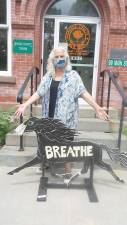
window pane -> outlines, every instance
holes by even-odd
[[[88,92],[92,94],[92,90],[93,76],[93,67],[90,67],[76,66],[71,67],[78,72],[81,77],[84,84]]]
[[[99,16],[97,11],[93,5],[89,0],[59,0],[57,1],[51,5],[47,11],[46,15],[60,15],[77,16],[86,16],[97,17]]]
[[[7,30],[1,29],[0,32],[0,71],[7,71]]]
[[[68,52],[70,56],[71,62],[71,63],[76,64],[93,64],[94,62],[95,43],[96,33],[96,25],[94,24],[83,24],[64,22],[60,22],[59,42],[60,43],[68,43]]]
[[[0,24],[6,24],[6,0],[0,0]]]
[[[44,71],[44,75],[46,71],[47,60],[49,55],[49,54],[51,51],[54,45],[54,19],[45,19],[44,26],[44,54],[43,59]]]

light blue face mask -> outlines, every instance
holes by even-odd
[[[63,56],[63,58],[60,58],[54,59],[54,67],[57,68],[64,68],[66,64],[66,60]]]

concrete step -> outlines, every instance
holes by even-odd
[[[79,118],[94,118],[96,117],[95,112],[93,108],[89,106],[83,106],[85,107],[79,108]],[[41,105],[34,106],[33,104],[33,115],[37,117],[42,117],[42,109]],[[112,107],[110,107],[109,110],[109,114],[110,118],[117,119],[119,118],[119,111],[116,109]],[[29,110],[28,108],[25,115],[29,115],[30,113],[29,114]]]
[[[0,151],[0,166],[16,167],[20,166],[25,163],[31,160],[36,156],[37,148],[35,147],[26,147],[25,146],[24,151],[19,151],[18,152],[19,148],[18,146],[5,146],[7,145],[3,146],[1,150]]]
[[[118,134],[116,133],[97,132],[94,131],[79,131],[79,136],[76,136],[75,139],[76,141],[85,140],[94,141],[94,142],[107,144],[107,145],[112,147],[116,147],[117,145]],[[26,133],[22,136],[24,136],[24,140],[23,140],[25,148],[26,147],[36,147],[37,145],[37,140],[35,132],[30,132],[32,133]],[[20,141],[20,137],[18,136],[13,132],[7,134],[6,141],[6,145],[9,146],[19,146]],[[127,137],[123,135],[122,136],[122,140],[121,147],[122,151],[127,151]]]
[[[113,119],[110,121],[104,121],[97,118],[80,118],[78,124],[78,130],[87,131],[95,131],[102,132],[100,131],[105,132],[118,132],[119,128],[119,121],[117,120],[113,120]],[[126,123],[127,125],[127,122]]]
[[[90,106],[86,106],[82,108],[79,108],[79,118],[96,118],[95,110],[91,107]],[[119,117],[119,110],[116,109],[112,107],[110,107],[109,110],[109,117],[112,119],[116,119],[116,121]],[[106,110],[105,106],[104,109]]]
[[[79,131],[79,135],[78,139],[81,140],[87,140],[97,142],[95,143],[105,144],[113,148],[113,147],[117,147],[118,135],[118,133],[112,133],[100,132],[92,131],[94,132],[84,131]],[[121,151],[127,151],[127,137],[124,135],[122,135],[121,147]],[[74,139],[77,140],[77,137]]]
[[[80,130],[85,131],[83,130],[90,131],[108,132],[112,132],[114,133],[118,132],[120,123],[120,122],[121,121],[112,119],[109,121],[104,121],[97,118],[87,118],[83,117],[85,118],[79,118],[78,122],[78,126],[77,129]],[[124,126],[127,126],[127,121],[124,121]],[[28,119],[26,115],[24,118],[24,121]]]
[[[82,117],[82,118],[80,117],[78,121],[78,124],[77,129],[80,130],[94,131],[111,132],[118,132],[119,128],[119,122],[120,124],[119,120],[116,120],[112,119],[109,121],[104,121],[97,118],[88,118]],[[24,121],[25,121],[29,118],[26,116],[24,116]],[[127,121],[125,121],[124,124],[125,125],[127,126]],[[39,116],[38,117],[39,119]]]

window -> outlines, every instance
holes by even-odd
[[[57,15],[74,16],[78,16],[95,17],[99,17],[99,15],[95,7],[92,2],[93,1],[87,0],[58,0],[49,7],[46,13],[46,15]]]
[[[11,25],[10,14],[10,0],[0,0],[0,75],[10,75],[11,69],[11,38],[10,29]]]
[[[44,71],[43,71],[45,75],[46,71],[46,67],[47,61],[49,54],[52,49],[54,45],[54,27],[55,23],[54,19],[50,18],[50,20],[48,17],[46,20],[45,18],[44,27],[44,55],[43,57]]]

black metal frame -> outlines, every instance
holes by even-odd
[[[44,154],[41,160],[37,157],[17,168],[13,170],[8,173],[10,175],[14,175],[12,174],[17,173],[23,169],[26,168],[33,166],[39,163],[41,164],[42,172],[40,179],[38,193],[37,197],[37,201],[46,201],[47,199],[47,189],[50,188],[60,188],[82,189],[86,189],[89,199],[90,202],[98,202],[98,198],[93,184],[94,166],[94,156],[88,157],[86,157],[86,160],[80,159],[78,159],[78,162],[83,162],[84,164],[84,168],[83,168],[80,170],[81,174],[85,174],[88,170],[89,168],[89,176],[90,177],[84,178],[84,182],[83,184],[77,183],[76,184],[72,183],[72,179],[73,181],[77,176],[81,175],[77,173],[73,175],[73,179],[70,178],[70,180],[68,184],[64,184],[64,182],[61,183],[59,179],[58,178],[57,183],[55,178],[54,181],[55,182],[51,182],[49,178],[46,175],[45,177],[47,167],[46,166],[47,160],[45,157],[45,155]],[[56,176],[56,174],[53,174],[52,168],[54,164],[54,158],[53,161],[51,160],[50,159],[49,168],[52,176]],[[72,157],[71,159],[67,158],[66,161],[67,162],[72,162]],[[55,159],[55,163],[59,163],[59,159]],[[61,159],[61,162],[65,162],[64,160],[62,161]]]
[[[93,180],[94,164],[94,157],[91,157],[87,160],[89,160],[89,167],[90,173],[89,171],[89,176],[88,178],[84,178],[84,184],[76,184],[70,183],[69,185],[63,184],[65,183],[60,183],[58,179],[57,183],[56,180],[54,182],[50,182],[50,181],[46,175],[45,177],[45,165],[43,161],[42,166],[42,177],[41,175],[40,180],[38,192],[37,201],[46,201],[47,199],[47,192],[48,188],[63,188],[80,189],[86,189],[89,199],[90,202],[98,202],[98,198],[93,184]],[[67,162],[73,161],[68,159],[67,159]],[[75,178],[77,177],[76,175]]]
[[[124,108],[127,107],[127,95],[126,97],[124,89],[118,77],[119,76],[118,72],[114,72],[109,70],[105,70],[100,73],[100,77],[102,78],[101,95],[101,105],[103,108],[103,101],[104,87],[105,77],[107,76],[109,78],[108,83],[108,88],[107,103],[106,102],[107,106],[107,113],[109,113],[110,98],[111,92],[111,83],[113,83],[121,97],[122,101],[121,110],[120,120],[119,131],[117,145],[117,147],[120,151],[121,145],[121,140],[123,124],[124,114]]]
[[[39,69],[37,67],[33,67],[28,74],[28,75],[25,80],[20,89],[17,96],[17,102],[21,104],[23,103],[23,96],[26,88],[30,80],[30,96],[34,95],[33,94],[33,92],[34,88],[36,92],[37,88],[38,78],[39,73]],[[20,144],[19,151],[24,151],[23,140],[23,135],[21,135],[20,138]],[[32,118],[33,108],[31,103],[30,110],[30,115]],[[23,123],[23,117],[21,114],[20,119],[20,124]],[[35,83],[34,80],[34,76],[35,78]]]

